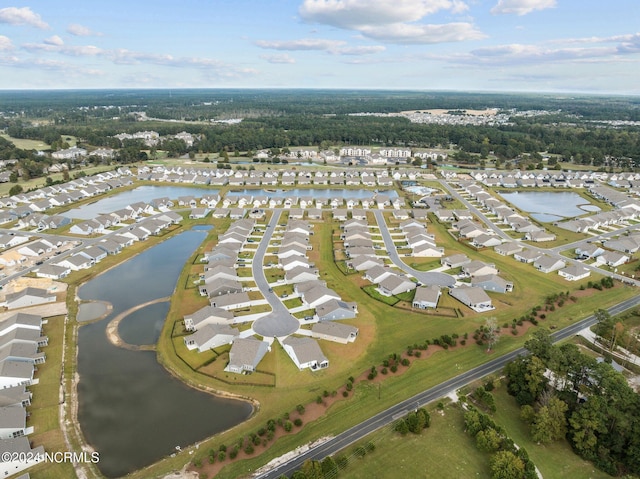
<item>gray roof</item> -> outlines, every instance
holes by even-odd
[[[335,291],[324,286],[317,286],[309,290],[304,293],[304,300],[309,304],[313,303],[320,299],[324,296],[330,296],[340,300],[340,297]]]
[[[229,367],[244,368],[244,366],[250,366],[254,369],[266,353],[269,347],[268,343],[264,342],[252,337],[248,338],[238,338],[234,340],[229,355]]]
[[[188,337],[191,339],[199,346],[204,344],[211,339],[219,335],[226,335],[236,337],[240,334],[239,330],[228,325],[224,324],[208,324]]]
[[[333,321],[323,321],[313,324],[312,329],[312,333],[334,336],[334,337],[347,339],[353,335],[357,335],[359,331],[357,327]]]
[[[302,364],[314,361],[320,363],[328,360],[326,359],[316,340],[308,337],[297,337],[289,336],[281,343],[291,347],[299,363]]]
[[[44,357],[44,353],[39,353],[37,344],[32,343],[14,343],[0,348],[0,362],[3,361],[9,357],[19,358],[23,358],[27,360],[32,360],[38,357]]]
[[[36,270],[37,275],[59,276],[65,273],[70,271],[69,267],[62,266],[54,264],[45,264]]]
[[[419,302],[425,302],[430,303],[437,304],[441,292],[439,287],[435,285],[429,286],[417,287],[413,301],[414,303]]]
[[[49,298],[55,295],[51,294],[45,289],[30,287],[28,287],[18,292],[5,295],[7,303],[9,303],[25,296],[30,296],[42,298]]]
[[[21,379],[30,379],[33,377],[34,367],[32,363],[23,361],[6,360],[0,363],[0,377],[16,378]]]
[[[13,325],[22,325],[30,327],[30,329],[36,328],[40,328],[42,325],[42,317],[38,315],[31,314],[19,312],[14,314],[0,322],[0,330],[1,330]]]
[[[326,316],[334,311],[341,309],[346,310],[350,312],[354,312],[357,308],[357,304],[353,302],[344,302],[346,301],[332,299],[317,306],[316,311],[317,315],[320,317]]]
[[[206,320],[218,318],[223,321],[233,319],[234,315],[233,313],[218,307],[209,306],[205,306],[199,310],[189,315],[185,315],[183,319],[191,319],[195,327],[199,324]]]
[[[25,385],[16,386],[2,389],[0,389],[0,407],[4,407],[20,403],[22,403],[22,401],[29,400],[31,396],[31,392],[27,391]]]
[[[26,409],[22,406],[9,406],[5,407],[0,407],[0,427],[5,428],[12,428],[21,429],[25,427],[26,423]]]
[[[452,296],[466,304],[475,304],[487,302],[491,301],[490,297],[487,294],[482,288],[476,287],[458,287],[450,289],[450,293]]]

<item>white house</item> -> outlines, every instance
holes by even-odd
[[[325,357],[316,340],[308,337],[298,337],[290,336],[282,341],[282,346],[293,361],[300,370],[308,368],[314,370],[324,369],[328,367],[329,363],[328,359]]]

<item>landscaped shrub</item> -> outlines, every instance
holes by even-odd
[[[254,450],[254,447],[252,443],[250,442],[245,446],[244,451],[247,455],[249,455],[253,454]]]
[[[297,417],[294,421],[294,425],[297,427],[298,427],[302,426],[303,422],[302,419],[298,418]]]
[[[218,456],[218,461],[221,462],[225,460],[226,458],[226,453],[223,451],[219,451]]]
[[[296,407],[297,412],[302,415],[303,414],[305,413],[305,409],[304,405],[300,404],[299,403]]]
[[[390,371],[393,373],[397,372],[397,365],[395,364],[390,367]]]
[[[283,426],[286,432],[290,432],[292,430],[293,426],[292,422],[288,420],[284,423],[284,426]]]

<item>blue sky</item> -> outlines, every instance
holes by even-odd
[[[44,0],[24,2],[17,0],[0,6],[0,89],[117,88],[202,88],[357,88],[484,91],[567,92],[640,94],[640,0],[363,0],[157,0],[153,2],[110,0]]]

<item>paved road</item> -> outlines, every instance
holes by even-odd
[[[453,276],[440,272],[427,271],[427,272],[415,270],[402,261],[398,254],[382,212],[381,210],[373,210],[388,253],[391,260],[396,266],[417,279],[423,284],[428,285],[436,285],[448,287],[453,286],[456,280]]]
[[[274,292],[270,291],[270,287],[264,272],[264,258],[271,238],[281,216],[282,209],[273,209],[272,215],[262,239],[257,249],[252,262],[252,273],[257,286],[272,308],[272,312],[268,315],[258,319],[253,324],[253,330],[260,335],[267,337],[282,337],[294,333],[299,328],[300,324],[298,320],[292,316],[288,309]]]
[[[290,475],[302,466],[307,459],[321,460],[328,456],[336,453],[373,432],[392,423],[410,411],[441,398],[482,377],[500,371],[506,364],[520,355],[526,354],[525,348],[520,348],[492,360],[405,400],[341,433],[321,444],[262,474],[254,477],[261,479],[276,479],[283,474]],[[552,336],[556,342],[575,335],[579,331],[596,323],[593,315],[568,327],[556,332]],[[640,305],[640,296],[636,296],[609,309],[610,314],[614,315],[631,308]]]

